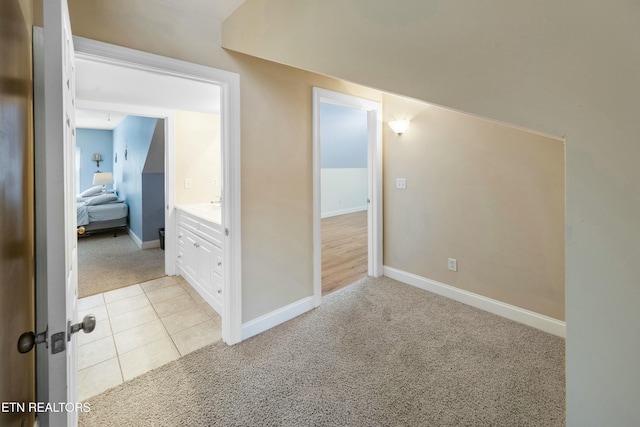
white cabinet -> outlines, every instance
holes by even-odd
[[[178,251],[176,263],[178,271],[218,313],[222,314],[222,289],[223,285],[222,274],[222,238],[221,227],[217,224],[211,223],[178,209],[177,214],[177,233]]]

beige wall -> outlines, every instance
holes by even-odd
[[[515,2],[489,0],[481,2],[406,0],[401,4],[380,0],[326,1],[270,0],[248,0],[223,24],[223,44],[226,48],[461,110],[566,138],[566,224],[567,422],[569,426],[634,425],[640,417],[636,396],[640,395],[640,371],[637,367],[637,356],[640,352],[640,295],[638,254],[640,250],[640,175],[639,160],[640,100],[640,3],[623,0],[600,1],[582,0]]]
[[[237,65],[241,68],[242,172],[243,320],[247,321],[305,297],[313,295],[312,222],[312,87],[317,86],[376,100],[380,100],[380,93],[288,67],[236,54]]]
[[[215,44],[212,30],[200,16],[187,11],[179,11],[152,0],[69,0],[73,34],[80,36],[239,73],[241,86],[242,274],[242,319],[246,322],[313,294],[312,271],[312,145],[311,137],[312,103],[312,89],[313,85],[380,101],[380,92],[224,50]]]
[[[379,92],[239,54],[227,52],[207,40],[209,36],[206,30],[187,25],[190,20],[188,12],[176,13],[159,4],[154,7],[154,12],[141,17],[134,15],[143,2],[112,1],[86,0],[81,2],[70,0],[73,34],[241,73],[242,164],[243,290],[243,321],[247,321],[305,297],[313,295],[312,276],[311,89],[314,85],[381,101],[383,97]],[[472,271],[490,271],[486,263],[498,263],[495,258],[475,269],[469,251],[458,256],[461,270],[452,280],[440,275],[442,254],[434,254],[433,264],[439,268],[426,270],[422,266],[406,265],[407,269],[416,273],[562,319],[562,289],[558,290],[557,276],[562,267],[556,267],[546,275],[553,284],[531,286],[532,281],[512,283],[523,278],[513,274],[514,267],[525,264],[524,257],[511,256],[511,267],[473,279],[469,277]],[[411,103],[392,96],[385,96],[384,105],[387,116],[396,111],[402,113]],[[391,266],[403,269],[404,263],[392,261],[395,247],[385,251],[386,260],[392,260]],[[384,238],[396,243],[401,232],[390,227]],[[392,200],[395,195],[390,189],[391,177],[385,175],[385,191]],[[385,150],[391,167],[394,155],[403,156],[399,151]],[[392,217],[396,211],[388,202],[384,213]],[[412,130],[414,136],[420,127],[416,118]],[[178,187],[184,187],[184,177],[177,177]],[[172,39],[178,35],[185,43],[179,44]],[[428,139],[432,128],[426,128],[424,139]],[[537,260],[552,265],[541,255]],[[498,287],[487,284],[493,281],[501,283]],[[386,130],[385,138],[396,138]],[[546,274],[534,273],[533,277],[540,278]],[[506,246],[496,253],[500,254],[508,250]],[[96,10],[100,10],[100,18],[96,19]],[[446,124],[442,124],[442,132],[446,133]],[[142,37],[143,28],[149,33]]]
[[[175,111],[174,117],[175,150],[176,204],[207,203],[219,200],[221,193],[221,160],[220,129],[220,115],[185,111]],[[186,188],[185,179],[191,180],[192,188]],[[216,184],[212,184],[215,178]]]
[[[640,410],[633,396],[640,394],[640,371],[636,369],[640,297],[640,265],[636,259],[640,249],[640,205],[637,137],[640,133],[640,60],[638,56],[640,5],[623,0],[604,2],[569,0],[562,2],[547,0],[526,3],[491,0],[483,2],[445,2],[406,0],[402,6],[380,0],[304,2],[287,0],[247,1],[225,25],[225,46],[276,61],[565,137],[566,149],[566,228],[567,404],[568,425],[630,424],[640,417]],[[376,94],[346,84],[227,52],[214,44],[216,29],[195,13],[179,12],[152,0],[70,0],[73,31],[78,35],[240,73],[242,88],[243,317],[245,321],[311,294],[311,217],[310,88],[313,84],[375,98]],[[265,160],[278,166],[267,168]]]
[[[561,141],[439,107],[391,95],[383,95],[385,121],[401,118],[411,118],[410,127],[402,136],[396,135],[388,126],[384,126],[384,264],[389,266],[558,319],[564,320],[564,147]],[[395,189],[395,178],[407,178],[407,190]],[[448,271],[447,258],[457,258],[458,272]]]

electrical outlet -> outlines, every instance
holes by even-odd
[[[212,181],[212,185],[213,187],[217,187],[218,186],[218,182],[217,178],[213,178]]]
[[[194,186],[193,185],[192,179],[188,178],[184,180],[184,188],[186,189],[190,189]]]
[[[457,260],[452,258],[449,258],[448,261],[448,269],[455,272],[456,270],[457,272]]]
[[[406,178],[396,178],[396,188],[399,189],[406,189],[407,187],[407,185]]]

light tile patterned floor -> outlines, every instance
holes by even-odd
[[[85,400],[102,392],[197,349],[221,339],[221,318],[181,276],[170,276],[80,299],[78,303],[78,319],[91,312],[97,317],[96,329],[91,334],[78,334],[78,384],[80,400]]]

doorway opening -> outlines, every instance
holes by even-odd
[[[154,356],[137,358],[144,363],[130,364],[131,368],[125,369],[124,362],[143,350],[140,340],[128,336],[133,328],[117,331],[113,329],[114,322],[106,293],[101,301],[81,302],[79,309],[99,310],[102,301],[111,327],[111,340],[117,354],[111,360],[113,370],[120,370],[125,381],[149,367],[149,360],[159,362],[159,356],[174,358],[185,354],[215,336],[230,345],[240,341],[240,291],[239,132],[239,80],[236,74],[84,39],[78,38],[74,40],[79,76],[85,65],[93,76],[100,69],[107,69],[108,78],[120,83],[114,87],[106,84],[107,78],[89,83],[90,96],[83,93],[84,88],[79,83],[77,107],[84,110],[99,111],[135,117],[144,116],[162,123],[163,139],[162,182],[163,201],[159,213],[163,217],[162,236],[157,224],[152,226],[153,236],[149,239],[141,235],[134,239],[139,247],[155,246],[154,240],[164,246],[163,274],[168,276],[119,289],[111,307],[122,305],[117,303],[129,298],[140,303],[140,309],[118,314],[115,307],[115,317],[133,316],[129,325],[155,328],[157,338],[147,344]],[[209,261],[213,265],[217,260],[220,274],[219,287],[220,302],[215,309],[182,276],[178,264],[181,253],[177,240],[176,209],[183,203],[212,203],[217,203],[217,226],[221,228],[220,257]],[[113,158],[114,173],[122,186],[140,176],[116,170],[132,160],[131,140],[125,138],[125,146],[114,147]],[[180,135],[181,129],[194,130],[194,116],[201,121],[215,121],[216,135]],[[216,140],[217,155],[207,161],[202,148],[184,147],[196,141],[205,145],[211,138]],[[215,176],[205,176],[201,172],[206,169],[211,173],[212,163],[218,164]],[[201,200],[195,200],[192,194],[197,191],[208,194]],[[184,177],[185,169],[194,175]],[[104,330],[105,338],[109,337],[109,330]],[[84,346],[80,343],[81,360]],[[120,346],[126,350],[121,357]],[[140,336],[149,337],[154,334],[147,333]]]
[[[78,236],[78,299],[107,292],[160,277],[165,274],[165,258],[162,250],[159,231],[165,227],[164,209],[165,201],[165,120],[161,118],[136,116],[108,111],[78,110],[76,114],[76,201]],[[86,78],[80,73],[78,83],[85,85]]]
[[[223,240],[222,255],[225,262],[221,266],[223,271],[221,291],[222,307],[222,338],[228,345],[241,341],[241,240],[240,217],[240,148],[239,75],[234,73],[151,54],[92,40],[74,37],[74,42],[76,58],[100,64],[119,66],[124,69],[143,71],[162,80],[178,78],[191,83],[205,83],[219,88],[220,124],[222,160],[221,171],[221,207],[220,212]],[[176,275],[177,244],[176,229],[176,170],[172,161],[175,157],[174,125],[173,114],[174,109],[194,110],[178,106],[164,107],[140,107],[141,103],[129,100],[125,102],[120,98],[130,92],[120,90],[103,92],[101,97],[92,97],[102,101],[88,100],[78,103],[79,108],[98,110],[119,111],[130,114],[166,118],[166,151],[165,244],[166,274]],[[205,97],[191,96],[196,99],[207,101]]]
[[[201,165],[190,163],[187,168],[195,188],[186,189],[176,185],[173,190],[178,206],[187,202],[209,202],[220,198],[220,190],[211,186],[212,180],[220,182],[220,161],[219,96],[213,93],[212,112],[200,112],[169,109],[175,99],[159,100],[166,113],[142,106],[137,109],[128,105],[102,104],[106,111],[78,110],[78,146],[96,148],[95,143],[106,131],[90,130],[86,127],[114,127],[107,135],[111,145],[103,143],[101,168],[112,173],[114,183],[107,188],[128,208],[128,221],[125,232],[118,232],[117,239],[111,232],[99,233],[91,220],[86,227],[91,236],[78,238],[78,311],[79,318],[92,313],[97,317],[96,329],[90,334],[81,334],[78,338],[78,395],[81,400],[89,399],[99,393],[221,339],[221,322],[220,309],[214,310],[179,272],[175,275],[165,277],[165,257],[159,241],[159,228],[165,229],[165,194],[171,191],[166,186],[166,163],[171,162],[175,167],[178,181],[183,181],[185,159],[190,160],[192,152],[198,152]],[[85,64],[78,60],[79,106],[87,104]],[[173,131],[174,159],[165,157],[169,122]],[[104,213],[106,207],[115,207],[115,203],[88,206],[88,210],[99,207],[98,214]],[[86,294],[95,277],[102,287]],[[138,96],[144,101],[145,86],[140,85]],[[92,68],[90,75],[99,74],[99,70]],[[90,138],[89,143],[83,141],[85,132]],[[91,171],[98,166],[95,162],[89,165]],[[127,79],[136,80],[135,75],[127,74]],[[212,172],[212,163],[217,164],[216,173]],[[91,157],[94,149],[84,151]],[[118,124],[112,123],[119,117],[123,119]],[[202,87],[199,92],[204,94],[208,88]],[[99,123],[98,116],[108,123]],[[165,88],[172,84],[165,81]],[[111,68],[109,74],[117,74]]]
[[[368,270],[368,241],[369,237],[367,221],[368,201],[368,152],[367,111],[356,108],[321,102],[320,107],[321,197],[322,281],[322,296],[351,284],[367,276]]]
[[[313,144],[314,256],[314,304],[320,306],[323,294],[349,284],[365,275],[377,277],[382,276],[382,108],[380,103],[341,93],[313,87]],[[353,256],[343,257],[344,251],[353,251]],[[323,274],[327,285],[323,288]]]

